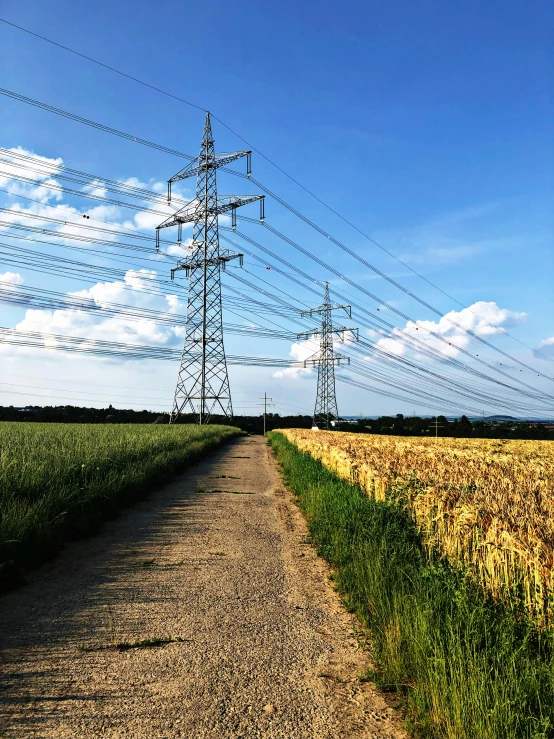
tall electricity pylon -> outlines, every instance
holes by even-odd
[[[312,330],[298,334],[297,338],[308,338],[316,336],[320,337],[320,350],[304,361],[304,366],[318,366],[317,392],[313,423],[316,428],[333,429],[338,418],[338,411],[336,398],[334,366],[344,360],[350,361],[349,357],[334,352],[333,335],[342,333],[343,341],[345,332],[351,332],[355,340],[358,340],[358,329],[349,327],[332,327],[332,310],[344,309],[351,318],[351,306],[330,304],[328,282],[325,283],[324,301],[321,306],[302,312],[302,316],[317,314],[321,314],[321,330]]]
[[[242,157],[247,156],[247,176],[250,176],[251,151],[219,154],[215,152],[209,111],[206,116],[199,156],[168,181],[168,203],[171,203],[171,187],[173,183],[196,175],[196,197],[158,226],[156,233],[156,247],[159,252],[159,230],[172,226],[178,226],[178,244],[182,246],[182,225],[193,223],[192,243],[187,248],[191,252],[170,271],[172,280],[176,271],[184,270],[189,280],[185,340],[170,419],[173,424],[181,415],[200,424],[208,423],[213,414],[232,418],[232,405],[223,338],[221,284],[221,269],[231,260],[238,259],[241,266],[243,255],[219,248],[218,215],[231,211],[233,226],[236,222],[236,208],[260,200],[260,219],[264,219],[264,196],[217,196],[216,170]]]

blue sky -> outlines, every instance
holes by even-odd
[[[533,357],[532,350],[498,333],[504,327],[520,341],[554,356],[554,322],[553,191],[554,145],[552,137],[554,9],[550,3],[330,2],[170,2],[20,3],[2,0],[0,16],[205,107],[395,255],[465,305],[479,304],[499,329],[489,340],[514,356],[553,376],[553,362]],[[204,113],[149,90],[4,24],[0,24],[0,68],[2,87],[182,151],[197,154]],[[89,404],[163,408],[171,402],[176,370],[170,362],[114,362],[39,350],[32,352],[4,348],[0,356],[5,374],[0,404],[84,400]],[[64,166],[121,181],[132,177],[152,187],[173,175],[184,162],[1,96],[0,145],[63,161]],[[444,313],[461,308],[339,220],[255,153],[253,175],[350,247]],[[354,280],[418,321],[438,321],[437,317],[349,258],[268,198],[267,221]],[[313,410],[315,374],[276,376],[273,370],[232,367],[230,373],[234,398],[246,407],[267,390],[281,406],[275,410]],[[338,385],[339,408],[342,414],[412,412],[413,404]],[[24,285],[66,292],[90,289],[100,280],[52,277],[1,260],[0,273],[18,273]],[[368,300],[254,225],[248,232],[318,279]],[[228,336],[228,353],[288,357],[291,344]],[[25,316],[25,309],[1,304],[2,327],[59,327],[68,316]],[[245,267],[306,304],[317,302],[316,297],[246,259]],[[32,207],[20,197],[34,188],[3,182],[13,194],[0,193],[0,207]],[[243,148],[243,143],[214,120],[216,147],[223,152]],[[221,193],[256,192],[251,184],[222,174],[218,187]],[[81,198],[50,193],[48,202],[91,213],[91,205]],[[99,209],[92,218],[121,224],[133,216],[129,212]],[[529,371],[528,381],[549,392],[552,386]],[[39,244],[38,248],[73,259],[87,258]],[[179,336],[150,338],[179,344]],[[499,358],[488,348],[481,353],[493,362]],[[159,275],[166,274],[167,264],[153,264]],[[416,412],[431,413],[437,409],[415,405]],[[106,385],[121,387],[119,399]],[[66,320],[68,333],[81,334]],[[406,322],[389,316],[401,328]]]

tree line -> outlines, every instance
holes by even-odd
[[[475,438],[500,438],[546,440],[554,440],[554,424],[513,419],[494,419],[470,420],[465,414],[461,418],[449,419],[442,415],[430,418],[398,414],[394,416],[382,416],[376,419],[362,418],[342,421],[337,424],[338,430],[363,433],[408,436],[428,436]],[[111,405],[107,408],[93,408],[65,405],[61,406],[29,406],[22,408],[0,406],[0,421],[10,421],[102,424],[107,423],[155,423],[168,424],[169,414],[146,410],[120,409]],[[266,431],[282,428],[312,428],[312,417],[307,415],[282,416],[278,413],[268,413],[266,417]],[[211,423],[230,423],[249,433],[262,435],[264,426],[263,415],[255,416],[235,416],[232,421],[220,416],[213,416]],[[185,417],[179,419],[180,423],[192,423],[194,419]]]

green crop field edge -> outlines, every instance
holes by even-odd
[[[95,531],[101,522],[114,516],[121,509],[142,498],[155,487],[167,481],[222,443],[242,433],[238,428],[213,425],[202,426],[47,424],[6,423],[0,423],[0,590],[6,590],[24,581],[24,572],[48,560],[69,540],[83,537]]]
[[[335,568],[335,582],[347,608],[354,613],[371,634],[372,656],[379,669],[369,676],[383,689],[396,691],[404,703],[407,726],[415,736],[437,739],[543,739],[554,737],[554,681],[553,632],[538,634],[522,612],[520,619],[504,606],[486,598],[469,577],[440,559],[427,556],[414,524],[398,502],[375,503],[357,487],[339,479],[309,455],[301,452],[280,433],[269,433],[269,440],[287,482],[307,520],[310,534],[319,555]]]

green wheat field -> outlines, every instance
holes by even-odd
[[[118,510],[143,496],[150,489],[185,468],[209,450],[240,433],[239,429],[227,426],[211,426],[138,424],[133,425],[29,424],[0,422],[0,588],[17,582],[25,568],[39,564],[57,551],[66,540],[85,535],[94,530],[102,520],[113,517]]]

